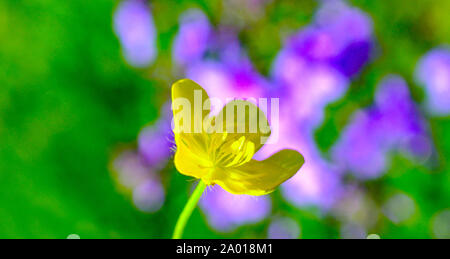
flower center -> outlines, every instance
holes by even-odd
[[[208,147],[208,154],[214,166],[223,168],[228,167],[239,166],[250,161],[253,156],[255,152],[255,144],[244,136],[242,136],[237,139],[231,137],[226,133],[217,133],[210,135],[210,139]]]

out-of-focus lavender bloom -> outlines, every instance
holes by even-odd
[[[218,98],[224,105],[228,98],[258,98],[264,96],[268,83],[254,68],[252,64],[241,47],[235,31],[229,28],[219,28],[214,30],[204,14],[198,10],[191,10],[182,15],[180,29],[174,41],[174,46],[173,59],[179,64],[183,64],[184,68],[185,76],[195,81],[204,87],[211,98]],[[222,107],[215,107],[214,108],[219,109]]]
[[[319,14],[316,23],[308,27],[292,37],[278,55],[272,67],[272,76],[278,89],[276,95],[281,97],[280,102],[290,102],[290,119],[295,119],[300,125],[308,125],[312,129],[318,126],[323,120],[325,107],[330,103],[342,97],[348,89],[349,82],[346,73],[342,73],[341,69],[335,65],[341,61],[349,64],[361,62],[357,60],[357,53],[347,53],[347,48],[352,48],[353,45],[357,46],[361,39],[366,38],[370,39],[372,25],[359,16],[365,16],[359,11],[346,7],[339,10],[332,20],[324,20]],[[360,32],[356,32],[353,37],[347,38],[342,31],[346,27],[347,19],[352,20],[354,15],[356,20],[363,20],[361,25]],[[342,24],[334,24],[333,20],[344,23]]]
[[[227,39],[222,40],[216,44],[220,45],[224,42],[228,42],[225,47],[219,49],[219,60],[209,59],[207,58],[190,66],[186,71],[186,76],[201,84],[211,96],[223,100],[229,98],[259,98],[265,96],[265,91],[268,87],[268,83],[266,79],[256,71],[250,61],[242,51],[239,45],[235,44],[237,42]]]
[[[290,52],[290,58],[304,59],[307,65],[317,63],[333,67],[349,78],[359,72],[369,59],[373,48],[372,29],[372,23],[370,18],[359,9],[350,7],[339,1],[326,1],[322,5],[313,24],[303,29],[297,34],[289,38],[283,52]],[[290,74],[290,76],[295,78],[296,74]],[[283,67],[278,68],[283,70]]]
[[[163,165],[167,161],[170,156],[171,149],[173,141],[173,135],[170,126],[170,121],[166,120],[161,120],[154,125],[148,126],[143,129],[140,133],[138,137],[138,148],[140,153],[143,157],[148,165],[156,169]]]
[[[245,224],[256,223],[264,219],[270,214],[271,208],[271,201],[269,196],[258,196],[238,195],[234,195],[224,190],[219,186],[215,185],[213,188],[209,189],[202,197],[200,201],[200,207],[206,216],[209,223],[212,227],[219,231],[226,232],[231,231],[240,226]]]
[[[324,160],[313,139],[313,131],[323,120],[325,107],[330,103],[342,97],[348,89],[349,78],[357,73],[369,59],[373,45],[371,19],[364,13],[356,8],[349,7],[341,1],[324,1],[313,23],[288,39],[285,46],[278,55],[272,67],[272,75],[277,89],[270,94],[280,97],[281,111],[279,126],[273,125],[279,132],[280,140],[274,145],[267,145],[257,155],[266,156],[282,148],[294,148],[303,154],[305,158],[305,164],[299,172],[282,186],[283,195],[290,201],[300,206],[316,205],[323,209],[331,209],[340,198],[343,192],[343,188],[340,178],[342,169]]]
[[[356,42],[350,44],[337,56],[333,58],[331,62],[332,66],[341,72],[346,76],[350,77],[358,73],[365,64],[366,64],[370,57],[370,52],[372,48],[372,43],[369,41],[362,41]]]
[[[120,153],[113,161],[113,170],[117,175],[117,179],[119,183],[123,186],[128,189],[133,189],[145,180],[153,177],[153,173],[144,162],[137,152],[132,150],[125,150]]]
[[[130,65],[137,67],[145,67],[151,64],[154,60],[157,54],[156,39],[156,31],[150,10],[147,4],[142,0],[124,0],[117,8],[114,17],[114,29],[122,45],[124,57]]]
[[[227,101],[227,99],[240,98],[260,98],[265,96],[264,90],[267,86],[267,83],[265,79],[254,71],[250,66],[241,65],[236,67],[228,66],[226,64],[211,60],[199,62],[188,69],[186,73],[187,77],[202,85],[211,98],[219,98],[224,105]]]
[[[274,69],[274,75],[281,83],[281,87],[285,86],[284,90],[280,97],[280,103],[288,102],[289,106],[290,120],[296,119],[299,124],[308,125],[313,129],[322,122],[324,115],[324,109],[329,103],[337,100],[343,96],[347,90],[348,86],[348,81],[345,77],[330,66],[311,64],[304,60],[290,56],[290,51],[280,55],[276,62]]]
[[[303,29],[297,34],[290,38],[288,42],[288,48],[292,49],[299,57],[303,57],[305,59],[309,62],[317,62],[321,61],[326,62],[331,58],[336,56],[339,54],[341,46],[337,46],[332,37],[327,31],[323,30],[312,25]]]
[[[446,46],[444,47],[440,47],[432,50],[421,59],[417,67],[416,74],[416,78],[419,84],[423,85],[426,91],[426,107],[431,114],[439,116],[450,114],[450,47]]]
[[[165,196],[164,188],[159,180],[153,179],[148,179],[137,186],[133,191],[133,201],[136,207],[140,210],[144,212],[150,213],[158,211],[162,206],[164,202]]]
[[[338,173],[331,168],[329,164],[325,163],[319,156],[314,160],[310,157],[311,160],[306,160],[309,158],[305,158],[306,163],[298,173],[282,185],[282,194],[287,200],[300,207],[309,206],[317,206],[323,210],[327,210],[333,206],[340,198],[341,194],[341,188],[342,188]]]
[[[153,170],[157,170],[164,166],[171,154],[171,150],[174,144],[173,133],[171,126],[172,116],[171,106],[169,103],[165,103],[161,109],[161,113],[160,117],[154,124],[144,127],[140,132],[138,138],[138,149],[140,154],[143,158],[147,165],[149,165]]]
[[[398,224],[402,223],[408,220],[415,214],[416,210],[416,206],[414,200],[406,194],[396,194],[389,198],[384,205],[382,210],[383,210],[384,215],[390,219],[393,223]]]
[[[170,105],[167,104],[162,107],[162,116],[155,124],[145,127],[140,133],[138,137],[138,149],[127,149],[114,158],[112,167],[114,174],[114,178],[126,193],[131,193],[134,204],[138,209],[144,212],[150,213],[158,211],[163,205],[165,197],[165,192],[159,176],[158,171],[162,169],[170,156],[173,135],[170,122]]]
[[[408,152],[415,158],[427,159],[431,153],[431,142],[427,134],[427,126],[423,117],[420,113],[409,93],[408,87],[405,81],[400,77],[391,75],[382,80],[378,88],[375,98],[375,104],[380,116],[377,128],[380,138],[384,137],[385,145],[390,149],[396,148]]]
[[[378,177],[384,172],[388,164],[388,153],[392,151],[400,151],[405,152],[413,158],[419,160],[425,160],[430,156],[432,151],[431,142],[427,134],[427,127],[423,118],[417,109],[409,94],[408,88],[405,82],[401,77],[395,76],[387,76],[380,84],[376,93],[374,106],[362,111],[358,112],[344,130],[340,138],[332,150],[332,155],[333,159],[340,167],[352,172],[358,177],[365,179]]]
[[[136,207],[140,210],[146,212],[155,212],[161,207],[164,201],[165,195],[163,187],[158,176],[137,152],[132,150],[125,150],[117,156],[113,162],[113,170],[118,184],[127,192],[132,192],[133,200]]]
[[[192,9],[185,12],[180,19],[180,27],[173,44],[173,58],[176,63],[180,65],[185,65],[189,63],[194,63],[198,60],[203,57],[212,39],[211,39],[213,31],[208,19],[203,12],[196,9]]]
[[[345,1],[337,0],[332,1],[324,1],[321,7],[316,14],[315,21],[319,28],[323,28],[328,31],[332,38],[338,40],[334,43],[339,47],[338,49],[342,50],[352,43],[371,40],[373,31],[373,24],[371,18],[366,13],[355,7],[351,7],[346,4]]]
[[[289,217],[276,217],[276,218],[272,220],[269,226],[268,231],[268,238],[271,239],[296,239],[299,237],[300,233],[300,227],[297,221]]]
[[[371,111],[359,111],[345,128],[339,140],[332,150],[332,157],[336,164],[354,173],[358,176],[365,179],[375,178],[384,172],[387,164],[387,149],[381,144],[381,140],[376,128],[377,121],[377,116]]]
[[[189,67],[186,72],[187,77],[193,80],[204,87],[208,94],[210,98],[217,98],[228,97],[232,95],[230,88],[231,83],[227,73],[224,65],[218,62],[214,61],[202,61]]]

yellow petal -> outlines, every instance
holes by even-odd
[[[209,97],[204,89],[193,81],[188,79],[183,79],[174,83],[172,87],[172,106],[175,124],[174,129],[174,133],[202,133],[203,129],[202,122],[208,115],[210,113],[210,109],[203,109],[205,102],[209,102]],[[209,105],[205,105],[205,107],[209,107]]]
[[[178,171],[182,174],[194,177],[201,179],[203,178],[207,178],[211,170],[211,162],[208,158],[205,147],[204,138],[199,134],[191,134],[181,133],[176,135],[175,139],[177,147],[174,159],[175,166]]]
[[[282,183],[286,181],[296,173],[304,163],[304,158],[300,153],[294,150],[285,149],[262,161],[253,160],[238,167],[218,168],[213,172],[212,181],[216,183],[229,192],[235,194],[262,195],[267,194],[271,192]]]
[[[226,139],[222,142],[216,143],[213,148],[217,150],[219,157],[215,160],[220,160],[219,165],[225,167],[239,165],[250,160],[254,153],[258,151],[267,140],[270,135],[270,128],[266,117],[262,111],[255,105],[250,102],[241,100],[235,100],[228,103],[214,119],[213,123],[214,129],[210,131],[217,133],[226,132]]]
[[[211,165],[208,159],[208,140],[205,135],[202,125],[202,121],[207,117],[210,111],[209,109],[203,109],[204,103],[208,100],[208,96],[205,90],[200,86],[191,80],[187,79],[182,79],[173,84],[172,89],[172,106],[174,117],[174,132],[177,149],[175,155],[174,162],[177,169],[182,174],[199,178],[204,178],[207,174]]]

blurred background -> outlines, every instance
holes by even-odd
[[[262,158],[281,148],[297,148],[305,157],[306,163],[298,173],[270,195],[257,197],[232,195],[215,186],[209,189],[190,219],[183,237],[190,238],[365,238],[371,233],[383,238],[450,238],[450,67],[450,2],[445,0],[425,1],[416,0],[370,1],[309,0],[293,1],[265,0],[204,0],[190,1],[160,0],[101,0],[93,1],[7,0],[0,3],[0,238],[65,238],[71,234],[86,238],[170,238],[177,218],[189,196],[195,180],[178,173],[173,164],[174,145],[170,128],[170,85],[177,80],[186,77],[197,81],[213,97],[280,97],[281,112],[279,128],[280,139],[277,144],[267,146],[256,155]]]

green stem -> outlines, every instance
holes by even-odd
[[[183,233],[183,232],[188,220],[197,204],[202,194],[206,187],[206,185],[201,179],[196,188],[189,199],[180,215],[176,224],[172,238],[175,239],[180,239]]]

